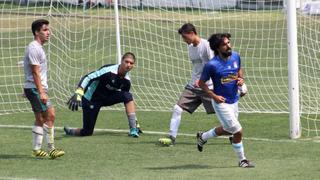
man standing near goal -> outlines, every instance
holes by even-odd
[[[48,97],[47,70],[47,60],[45,52],[43,48],[43,44],[49,40],[50,33],[49,26],[49,21],[42,19],[40,19],[33,22],[31,28],[34,36],[34,40],[28,45],[25,52],[24,61],[24,66],[25,80],[24,91],[25,95],[30,102],[35,116],[35,121],[34,125],[32,129],[33,137],[33,150],[32,155],[39,158],[44,157],[49,157],[53,159],[64,155],[66,153],[62,150],[56,149],[54,145],[54,129],[55,111]],[[48,153],[41,149],[43,137],[44,135],[48,146]]]
[[[231,35],[227,33],[214,34],[209,38],[210,48],[214,51],[215,57],[205,65],[198,85],[213,99],[212,104],[216,112],[216,114],[221,124],[221,126],[212,129],[204,133],[201,132],[197,133],[197,146],[199,151],[202,152],[203,146],[209,138],[212,138],[223,135],[233,135],[232,142],[232,146],[238,157],[240,167],[246,168],[255,166],[251,162],[247,160],[244,154],[244,149],[242,141],[242,128],[238,120],[238,103],[239,97],[238,90],[238,86],[242,86],[244,82],[244,78],[241,63],[240,56],[235,52],[231,50],[230,39]],[[209,89],[206,83],[210,78],[213,82],[214,90]]]
[[[205,92],[200,89],[198,82],[204,66],[213,56],[213,54],[210,48],[208,41],[199,37],[197,33],[196,29],[194,25],[189,23],[185,23],[178,31],[178,32],[182,37],[184,41],[188,44],[189,57],[193,66],[191,80],[186,86],[179,99],[176,105],[174,105],[173,112],[170,124],[170,129],[169,133],[168,138],[160,138],[159,143],[166,146],[170,146],[175,144],[176,139],[181,119],[182,112],[185,111],[189,112],[191,115],[202,103],[208,115],[214,113],[214,110],[211,104],[211,100],[209,96]],[[206,83],[212,90],[212,83],[210,79]]]
[[[106,65],[97,70],[86,75],[81,79],[73,96],[68,100],[69,109],[73,110],[78,110],[78,106],[82,106],[83,112],[83,127],[74,129],[66,126],[65,125],[64,130],[67,135],[80,136],[90,136],[93,134],[94,128],[100,108],[104,106],[110,106],[119,103],[124,103],[129,123],[130,133],[129,131],[129,136],[138,138],[141,131],[137,122],[135,111],[135,106],[132,95],[129,91],[131,86],[130,78],[128,72],[133,69],[135,62],[135,55],[129,51],[122,56],[121,64],[114,64]]]

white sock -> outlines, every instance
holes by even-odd
[[[215,132],[215,128],[212,129],[208,131],[203,133],[202,135],[202,139],[205,141],[206,141],[210,138],[217,137],[216,133]]]
[[[42,145],[43,137],[43,128],[40,126],[33,126],[32,130],[33,144],[33,150],[40,150]]]
[[[49,151],[55,148],[54,145],[54,127],[50,127],[52,128],[48,127],[45,123],[43,126],[44,134],[48,147],[48,149]]]
[[[241,142],[236,144],[234,143],[232,143],[233,148],[236,153],[238,157],[239,161],[241,161],[247,158],[245,157],[244,153],[244,149],[242,141]]]
[[[173,109],[173,112],[170,124],[170,128],[169,135],[174,137],[175,138],[177,137],[178,129],[180,124],[181,118],[181,117],[183,110],[180,106],[176,105],[175,105]]]

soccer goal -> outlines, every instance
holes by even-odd
[[[291,123],[291,138],[298,138],[302,130],[304,136],[319,136],[320,130],[320,91],[320,17],[304,13],[293,4],[285,3],[281,0],[146,0],[9,0],[0,0],[0,114],[30,111],[29,103],[22,96],[22,89],[24,81],[24,76],[21,62],[26,45],[32,40],[30,25],[35,18],[47,18],[50,22],[52,33],[50,42],[45,46],[49,60],[49,79],[50,93],[56,106],[66,108],[65,103],[74,90],[81,76],[105,64],[118,63],[120,54],[129,51],[135,52],[137,59],[136,67],[131,74],[133,85],[132,90],[139,110],[154,111],[170,111],[191,75],[191,65],[188,58],[187,47],[176,31],[183,23],[190,22],[196,26],[200,37],[207,38],[214,32],[231,32],[234,50],[241,54],[243,67],[245,71],[249,95],[241,99],[240,111],[250,113],[290,113]],[[289,33],[288,26],[294,27]]]

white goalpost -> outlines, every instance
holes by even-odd
[[[132,82],[132,89],[138,110],[149,111],[170,111],[191,76],[191,64],[188,58],[187,47],[177,32],[178,28],[188,21],[196,26],[200,36],[207,39],[212,33],[221,32],[228,32],[232,34],[233,49],[241,54],[249,94],[240,100],[240,111],[248,113],[289,113],[290,125],[290,139],[298,138],[302,135],[312,137],[319,136],[320,130],[320,92],[320,21],[319,17],[300,10],[311,9],[313,14],[317,12],[316,5],[304,6],[308,1],[299,2],[300,9],[296,9],[296,1],[270,0],[13,0],[0,0],[0,114],[30,111],[30,106],[26,99],[22,97],[22,89],[24,81],[23,70],[20,62],[23,58],[25,47],[33,38],[30,28],[31,22],[37,18],[45,18],[49,20],[52,32],[51,40],[45,47],[49,61],[49,77],[50,95],[55,106],[61,108],[66,108],[65,103],[74,90],[81,76],[98,68],[105,64],[118,63],[122,53],[129,51],[135,53],[137,57],[136,68],[131,72]],[[119,109],[123,106],[116,106],[111,109]]]

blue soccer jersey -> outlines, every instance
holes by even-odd
[[[224,103],[232,104],[238,101],[239,97],[238,92],[237,80],[238,76],[238,72],[241,66],[241,60],[239,54],[235,52],[232,52],[232,54],[227,61],[222,59],[218,56],[216,56],[205,65],[200,79],[205,82],[211,78],[213,82],[214,88],[214,93],[218,95],[222,96],[226,99]]]

